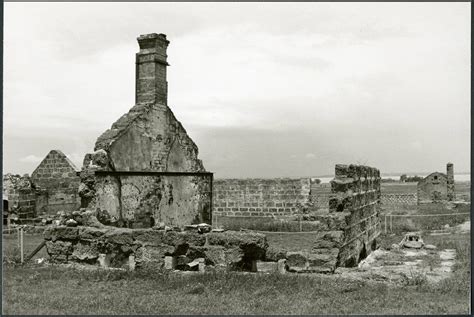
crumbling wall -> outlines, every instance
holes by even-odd
[[[301,209],[310,204],[310,178],[294,179],[285,178],[283,179],[218,179],[213,182],[213,214],[217,216],[225,216],[232,217],[236,216],[261,217],[282,217],[292,215],[301,212]]]
[[[79,226],[75,227],[59,226],[46,229],[44,235],[47,251],[52,261],[61,263],[74,262],[89,264],[99,264],[99,261],[105,257],[110,267],[130,267],[130,261],[134,261],[137,269],[144,268],[160,269],[165,266],[165,256],[173,256],[177,262],[177,266],[184,266],[194,260],[202,257],[206,265],[218,266],[240,270],[251,270],[251,262],[263,259],[268,246],[265,236],[261,234],[230,231],[200,234],[194,231],[186,231],[182,232],[151,229],[133,229],[109,227],[105,226],[99,228]]]
[[[380,185],[380,173],[378,169],[366,166],[354,165],[336,165],[335,172],[335,179],[331,181],[332,191],[334,196],[329,203],[329,207],[330,213],[335,213],[344,214],[345,221],[346,225],[338,237],[340,249],[338,259],[338,266],[354,266],[376,248],[376,240],[380,233],[379,205],[381,196]]]
[[[8,201],[9,213],[13,213],[17,214],[19,218],[34,218],[36,215],[36,199],[38,192],[37,188],[32,184],[31,179],[27,173],[23,176],[17,175],[7,174],[3,176],[3,199]]]
[[[325,183],[321,184],[316,184],[315,182],[311,182],[311,194],[312,204],[316,209],[320,210],[324,209],[328,209],[329,200],[331,196],[331,188],[330,184]]]
[[[198,159],[198,148],[188,135],[167,104],[167,87],[166,76],[167,58],[166,49],[169,43],[164,34],[154,34],[140,35],[138,39],[140,50],[136,56],[136,104],[97,139],[93,153],[86,154],[83,164],[79,193],[81,197],[81,206],[89,209],[100,208],[106,210],[121,223],[137,222],[144,223],[146,218],[153,217],[155,221],[164,220],[169,225],[186,225],[200,220],[210,223],[210,215],[209,178],[198,174],[191,178],[186,175],[157,175],[157,173],[206,173],[202,161]],[[100,172],[108,172],[107,176],[96,174]],[[126,176],[123,172],[132,172]]]
[[[113,223],[123,220],[135,227],[150,227],[157,223],[162,222],[170,226],[182,226],[190,224],[211,223],[210,204],[210,179],[202,176],[176,176],[154,175],[108,175],[96,175],[96,207],[102,210],[107,210]]]
[[[32,174],[31,181],[42,190],[38,192],[36,208],[38,214],[45,213],[52,214],[58,211],[72,211],[77,209],[80,205],[80,198],[78,194],[80,179],[76,171],[74,164],[59,150],[51,150],[48,154],[38,166]]]

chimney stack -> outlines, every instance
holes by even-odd
[[[447,163],[447,197],[448,201],[451,201],[455,200],[455,191],[454,178],[453,163]]]
[[[136,55],[136,96],[135,103],[159,103],[167,106],[167,92],[166,69],[169,65],[167,62],[167,56],[166,52],[169,42],[164,34],[150,33],[152,34],[140,35],[137,39],[139,44],[140,50]]]

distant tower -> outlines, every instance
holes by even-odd
[[[455,200],[455,187],[454,180],[453,163],[447,163],[447,197],[448,201],[451,201]]]
[[[152,33],[153,34],[140,35],[137,39],[141,50],[136,55],[136,103],[159,103],[167,106],[167,90],[166,69],[169,65],[167,62],[167,53],[166,53],[169,42],[164,34],[160,34]]]

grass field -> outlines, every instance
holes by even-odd
[[[461,264],[452,277],[438,285],[389,286],[381,283],[358,282],[333,276],[317,275],[309,276],[265,274],[210,273],[187,275],[172,273],[142,272],[93,271],[83,271],[53,267],[38,268],[30,267],[17,268],[5,267],[3,302],[3,313],[8,314],[447,314],[468,314],[469,304],[469,269]]]

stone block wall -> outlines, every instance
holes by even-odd
[[[376,240],[381,231],[380,227],[379,206],[381,198],[380,183],[380,173],[378,169],[366,166],[354,165],[336,165],[335,171],[336,177],[331,182],[333,196],[329,203],[329,207],[330,213],[341,213],[345,214],[345,220],[346,224],[340,232],[339,243],[339,251],[338,262],[340,266],[354,266],[376,248]]]
[[[316,209],[321,210],[325,209],[324,210],[328,209],[329,201],[329,200],[331,196],[331,188],[330,184],[325,183],[321,184],[312,183],[311,186],[311,192],[312,204]]]
[[[58,226],[45,229],[44,237],[47,251],[50,256],[51,261],[62,263],[74,262],[99,265],[100,261],[106,259],[108,267],[130,267],[132,260],[137,269],[146,268],[159,270],[165,267],[165,256],[174,257],[178,269],[183,268],[192,261],[201,258],[206,265],[219,266],[239,270],[251,270],[252,261],[264,259],[268,244],[265,236],[261,234],[230,231],[222,232],[211,232],[202,234],[192,231],[183,232],[149,229],[133,229],[109,227],[102,227],[98,228],[81,226],[75,227]]]
[[[311,201],[310,192],[310,178],[294,179],[218,179],[213,182],[213,214],[217,216],[223,216],[232,217],[237,216],[260,217],[283,217],[292,215],[301,212],[302,208],[309,205]]]
[[[38,192],[37,203],[37,214],[45,213],[54,214],[60,211],[70,211],[77,210],[80,205],[80,198],[78,194],[80,179],[72,162],[59,150],[51,150],[39,165],[32,174],[31,179],[35,186],[42,190]]]
[[[9,213],[13,213],[17,214],[19,218],[34,218],[36,215],[36,208],[37,190],[32,183],[30,177],[27,175],[22,176],[18,175],[7,174],[3,176],[3,199],[8,201]]]

